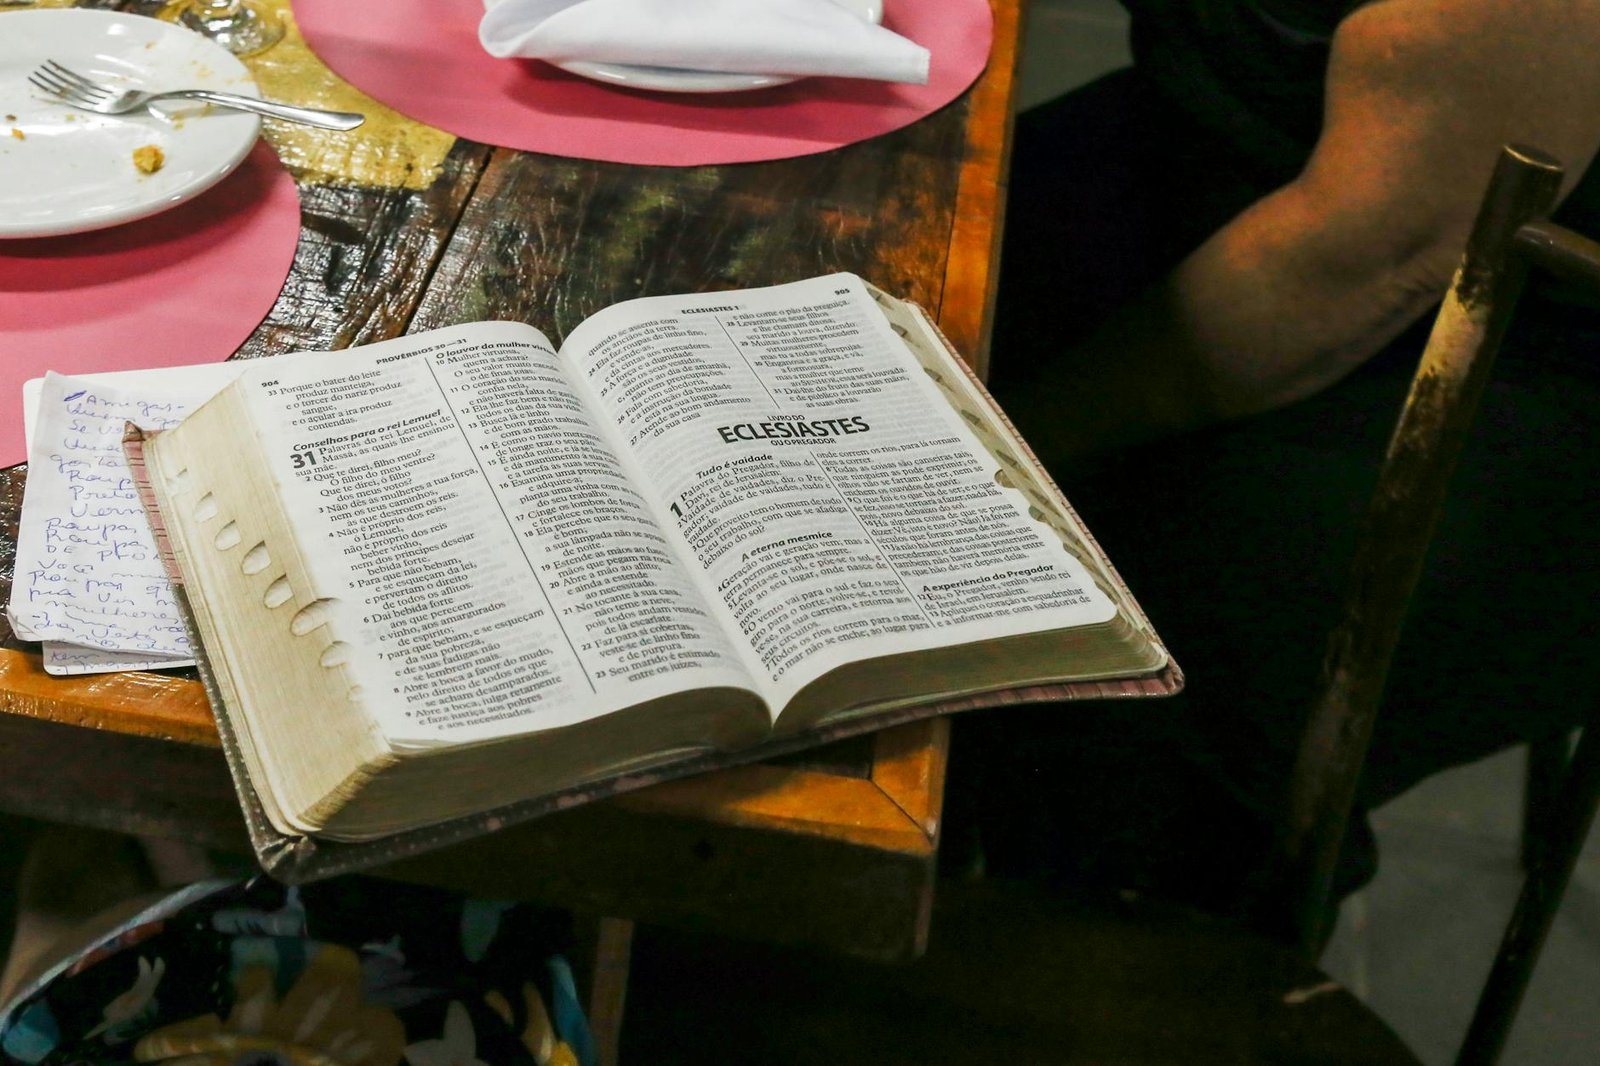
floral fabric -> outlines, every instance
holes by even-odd
[[[140,1063],[188,1066],[595,1066],[594,1047],[567,962],[556,950],[567,941],[565,925],[536,909],[363,878],[348,878],[293,888],[260,877],[247,883],[209,883],[186,888],[137,916],[91,948],[60,963],[0,1010],[0,1063],[4,1066],[90,1066]]]

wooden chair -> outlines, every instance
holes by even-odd
[[[1012,1061],[1034,1063],[1411,1063],[1417,1060],[1382,1022],[1313,966],[1323,944],[1329,888],[1391,660],[1456,459],[1467,436],[1512,308],[1531,264],[1600,289],[1600,246],[1547,221],[1561,181],[1561,165],[1532,149],[1508,147],[1500,159],[1454,283],[1443,303],[1391,441],[1357,550],[1341,619],[1330,634],[1320,694],[1311,708],[1281,828],[1275,881],[1255,931],[1130,899],[1113,913],[1047,899],[1014,885],[942,885],[927,957],[896,971],[650,931],[638,939],[628,1024],[623,1027],[623,1062],[919,1063]],[[1600,788],[1600,729],[1587,729],[1573,758],[1516,911],[1458,1061],[1474,1065],[1495,1062],[1595,811]]]
[[[1552,780],[1531,828],[1539,843],[1528,847],[1529,825],[1524,826],[1526,879],[1457,1059],[1458,1066],[1483,1066],[1498,1061],[1540,952],[1600,804],[1600,706],[1593,706],[1574,751],[1561,770],[1561,750],[1535,745],[1530,751],[1530,773]],[[1481,326],[1467,336],[1477,362],[1491,362],[1527,269],[1534,265],[1590,292],[1600,295],[1600,244],[1546,218],[1560,185],[1561,164],[1532,148],[1506,148],[1462,267],[1463,276],[1477,263],[1482,289],[1463,288],[1473,279],[1458,278],[1451,294],[1481,292]]]

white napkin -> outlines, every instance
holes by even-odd
[[[926,84],[930,57],[926,49],[869,21],[832,0],[485,0],[487,10],[478,31],[483,48],[496,57],[530,57],[557,63],[580,61],[681,68],[702,71],[791,76],[826,75]]]

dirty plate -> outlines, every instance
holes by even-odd
[[[164,105],[167,110],[118,116],[97,115],[47,99],[27,82],[28,75],[48,58],[108,86],[152,89],[203,87],[256,96],[260,95],[245,65],[221,47],[191,31],[151,18],[85,8],[0,12],[0,238],[41,237],[98,229],[152,215],[197,196],[236,168],[259,136],[259,117],[187,103]],[[160,151],[160,167],[148,174],[135,163],[135,151],[152,147]]]

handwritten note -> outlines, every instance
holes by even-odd
[[[47,667],[60,674],[167,665],[192,660],[192,650],[121,447],[125,421],[153,430],[174,425],[215,390],[164,390],[159,396],[52,373],[43,381],[30,450],[30,464],[18,538],[16,568],[8,614],[19,637],[48,642]]]
[[[46,640],[43,645],[43,664],[47,673],[62,676],[119,671],[141,671],[193,665],[194,659],[117,652]]]

